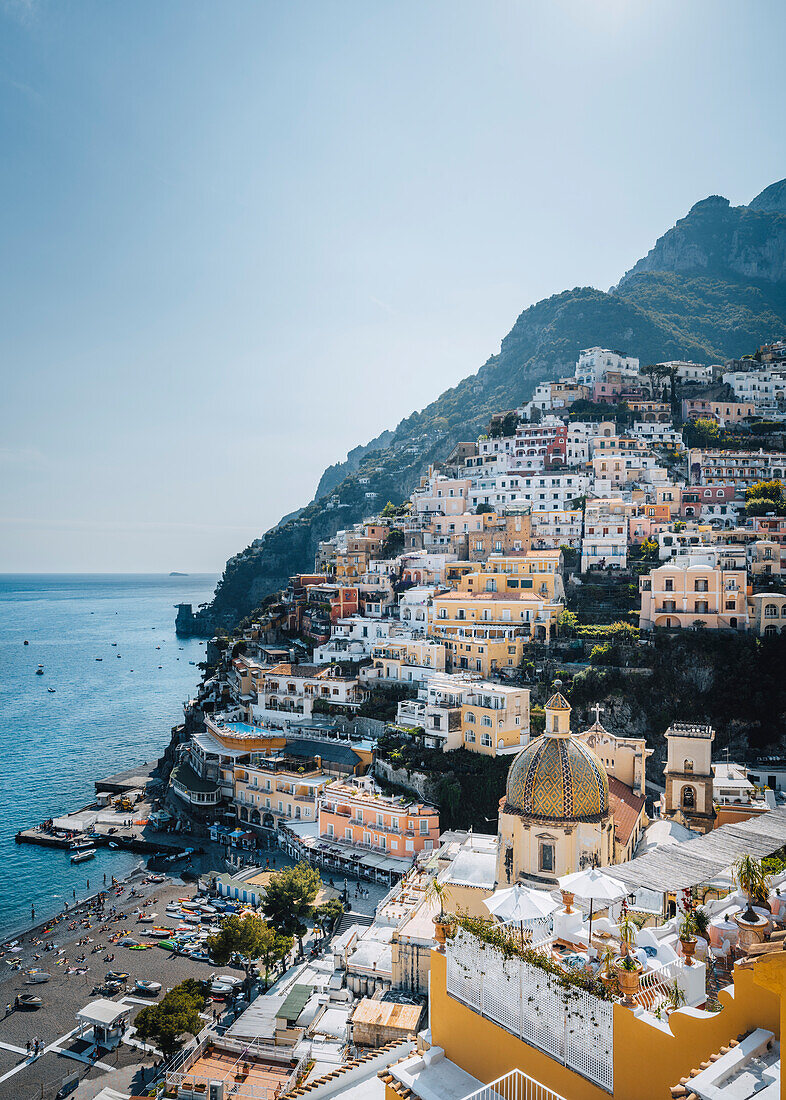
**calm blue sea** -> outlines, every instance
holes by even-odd
[[[65,852],[15,844],[16,831],[90,802],[94,795],[93,780],[159,757],[169,740],[170,727],[182,719],[182,702],[192,694],[200,676],[196,663],[204,658],[204,642],[195,639],[177,640],[174,630],[175,603],[200,603],[211,597],[217,577],[210,575],[0,575],[0,807],[0,939],[28,922],[33,901],[38,919],[62,908],[63,900],[93,892],[106,874],[125,874],[141,861],[137,854],[101,850],[90,863],[73,866]],[[44,665],[44,676],[35,675],[38,664]]]

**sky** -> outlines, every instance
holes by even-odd
[[[312,499],[321,471],[480,367],[528,304],[563,289],[586,284],[608,289],[695,201],[715,192],[743,204],[786,172],[784,119],[772,48],[786,36],[786,4],[761,0],[331,0],[136,0],[0,0],[0,410],[0,572],[212,572],[286,513]]]

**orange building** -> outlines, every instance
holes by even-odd
[[[433,806],[404,798],[382,794],[368,778],[344,783],[333,783],[322,792],[319,803],[319,836],[325,840],[338,840],[360,848],[389,853],[394,856],[409,858],[421,852],[437,849],[439,841],[439,818],[437,809]]]

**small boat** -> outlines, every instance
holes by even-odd
[[[118,643],[116,642],[114,642],[110,644],[114,647],[116,647]]]
[[[105,982],[124,982],[128,980],[129,975],[125,972],[118,972],[108,971],[105,976]]]
[[[23,993],[16,996],[15,1001],[15,1008],[22,1010],[34,1010],[42,1007],[42,999],[32,994],[27,994]]]
[[[162,987],[161,983],[147,980],[136,980],[135,985],[135,989],[139,992],[151,996],[157,996],[161,991]]]
[[[214,980],[210,985],[210,996],[214,999],[224,999],[233,992],[233,986],[228,983]]]
[[[50,980],[51,976],[48,972],[38,968],[33,968],[26,972],[25,980],[25,984],[39,984],[47,982]]]
[[[56,689],[50,686],[50,687],[46,688],[49,693],[55,693],[56,691]]]
[[[125,946],[130,948],[139,947],[139,941],[135,938],[129,935],[123,937],[118,941],[120,946]]]
[[[24,646],[28,646],[29,645],[29,641],[28,640],[24,640],[23,644]]]
[[[119,847],[118,846],[115,842],[110,842],[108,846],[111,849],[115,850]]]
[[[169,938],[171,934],[171,929],[165,928],[157,927],[149,930],[146,934],[154,938],[160,939]]]
[[[159,939],[157,946],[161,947],[170,951],[175,951],[175,943],[170,939]]]
[[[138,918],[139,923],[152,923],[157,915],[154,911],[153,913],[141,913]]]
[[[94,847],[78,851],[71,855],[71,862],[75,864],[87,861],[95,857],[96,851]]]
[[[104,659],[101,657],[97,657],[94,659],[98,662],[100,662]]]
[[[42,664],[39,664],[36,670],[36,675],[42,676],[44,673],[44,668]]]
[[[122,657],[122,655],[118,654],[116,655],[117,659],[121,659]]]

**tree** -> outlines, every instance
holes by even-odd
[[[687,447],[699,447],[717,444],[721,437],[721,431],[717,422],[713,419],[700,417],[685,424],[683,428],[683,440]]]
[[[404,549],[405,539],[403,532],[393,527],[389,532],[381,547],[383,558],[396,557]]]
[[[167,1059],[171,1057],[182,1045],[184,1034],[197,1035],[204,1024],[200,1014],[204,1009],[207,1000],[204,983],[189,979],[167,993],[160,1003],[147,1006],[140,1011],[134,1022],[138,1037],[143,1040],[152,1039]]]
[[[255,960],[261,958],[270,926],[260,918],[252,915],[242,916],[231,916],[226,919],[220,931],[207,939],[207,944],[211,956],[218,965],[225,965],[233,955],[237,954],[250,960]]]
[[[307,929],[306,921],[313,915],[313,905],[321,885],[321,879],[318,871],[305,862],[301,862],[295,867],[286,867],[280,872],[272,876],[268,884],[262,907],[263,911],[274,927],[283,934],[297,936],[300,954],[303,950],[302,938]]]
[[[641,549],[643,558],[656,559],[659,553],[659,544],[657,538],[649,537],[642,542]]]
[[[259,957],[265,968],[265,985],[269,982],[270,971],[279,963],[283,964],[292,949],[294,941],[292,935],[285,935],[279,932],[269,923],[264,923],[264,932],[262,933]]]
[[[476,507],[475,514],[479,515],[493,512],[494,508],[491,504],[479,503]]]
[[[786,515],[786,501],[784,497],[783,486],[780,480],[775,479],[755,483],[746,493],[746,515],[751,516],[759,516],[771,512],[779,516]]]
[[[331,898],[314,909],[314,916],[318,921],[323,930],[327,927],[332,931],[337,925],[344,913],[344,907],[341,901],[337,898]]]
[[[573,637],[579,624],[578,616],[573,612],[564,608],[558,617],[557,622],[559,633],[567,637]]]

